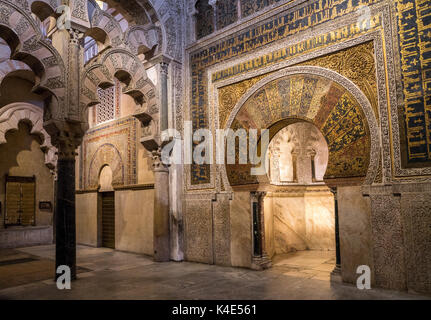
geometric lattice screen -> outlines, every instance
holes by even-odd
[[[98,88],[98,96],[101,103],[97,105],[95,109],[96,113],[96,124],[98,124],[118,118],[120,115],[120,106],[121,86],[119,81],[115,78],[115,85],[109,88],[105,89]]]
[[[104,90],[100,88],[98,90],[98,95],[101,102],[97,107],[97,116],[96,120],[97,124],[111,120],[115,120],[115,86],[109,88]]]

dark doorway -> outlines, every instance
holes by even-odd
[[[110,248],[115,249],[115,192],[105,192],[101,194],[102,206],[102,247]]]

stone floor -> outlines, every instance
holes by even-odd
[[[234,300],[285,299],[431,299],[427,297],[398,292],[372,289],[367,291],[361,291],[353,286],[341,284],[332,284],[328,281],[329,273],[333,266],[333,257],[327,253],[305,252],[276,257],[273,269],[259,272],[245,269],[221,267],[194,263],[154,263],[150,258],[139,255],[114,251],[109,249],[78,246],[79,279],[72,283],[72,290],[58,291],[51,277],[53,272],[54,246],[44,246],[14,250],[0,250],[0,299],[91,299],[161,299],[183,300],[206,299]]]
[[[273,258],[273,266],[278,270],[283,270],[283,274],[287,276],[319,280],[330,281],[330,273],[335,269],[335,251],[297,251],[299,252],[278,255]]]

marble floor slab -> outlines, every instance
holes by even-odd
[[[149,257],[107,249],[78,246],[77,261],[81,271],[78,275],[78,280],[72,283],[72,290],[58,290],[50,277],[52,270],[55,246],[45,246],[21,249],[11,252],[0,252],[0,261],[7,255],[12,258],[25,256],[36,257],[37,261],[22,263],[8,266],[8,277],[3,278],[5,287],[0,290],[0,299],[7,300],[23,299],[48,300],[65,300],[69,299],[92,300],[124,299],[137,300],[194,300],[198,299],[219,300],[249,300],[272,299],[279,300],[310,299],[431,299],[430,297],[377,289],[362,291],[351,285],[331,283],[328,276],[334,261],[330,255],[305,252],[275,260],[274,267],[264,271],[258,271],[185,262],[155,263]],[[0,268],[0,278],[2,273]]]

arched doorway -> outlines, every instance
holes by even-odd
[[[116,221],[115,216],[115,193],[112,185],[113,175],[112,170],[108,164],[101,169],[99,176],[99,192],[98,199],[99,203],[98,207],[99,215],[99,242],[100,246],[108,248],[115,249],[115,239],[116,241],[115,232],[116,230],[115,225]]]
[[[327,143],[321,132],[312,123],[300,121],[283,128],[274,136],[269,145],[266,155],[266,161],[268,184],[268,190],[264,199],[264,211],[266,251],[274,266],[282,268],[283,272],[302,277],[317,277],[321,279],[330,279],[330,272],[334,270],[336,262],[335,245],[335,215],[334,196],[323,180],[327,168],[329,152]]]
[[[225,129],[244,129],[249,133],[253,130],[257,130],[259,140],[264,129],[269,132],[269,141],[273,140],[279,132],[295,123],[306,122],[313,125],[323,136],[328,148],[328,158],[326,172],[323,176],[323,188],[325,183],[336,196],[338,187],[355,186],[353,197],[362,199],[361,186],[372,184],[377,175],[379,164],[380,140],[376,118],[369,102],[365,96],[351,81],[332,71],[317,67],[293,67],[273,73],[257,83],[237,102],[226,123]],[[268,202],[266,198],[274,190],[283,192],[284,185],[272,185],[267,176],[252,176],[251,171],[254,165],[228,164],[221,168],[222,185],[229,191],[243,195],[248,190],[250,194],[251,237],[251,253],[252,267],[265,268],[271,264],[269,249],[271,245],[268,235]],[[334,203],[334,218],[331,223],[335,230],[335,243],[338,271],[342,260],[342,253],[349,249],[349,243],[353,242],[345,228],[344,232],[338,233],[337,197]],[[316,182],[318,181],[316,163],[314,169],[311,162],[308,168],[311,172],[311,185],[313,182],[313,169]],[[346,270],[351,274],[355,274],[354,267],[352,262]],[[294,172],[289,172],[286,179],[294,180]],[[344,241],[346,245],[343,252],[339,244]],[[345,207],[349,200],[343,199]],[[313,157],[312,153],[306,157]],[[261,153],[267,152],[265,148]],[[237,159],[239,154],[237,148]]]

